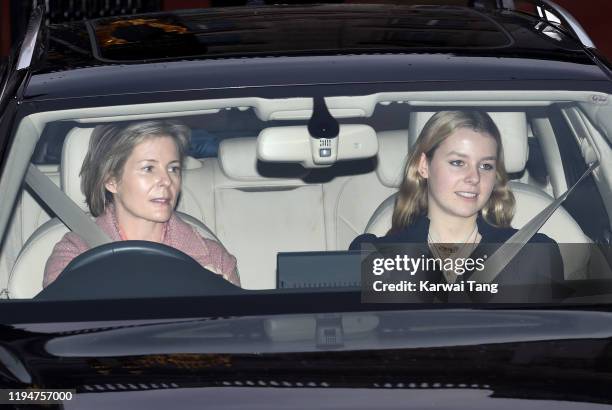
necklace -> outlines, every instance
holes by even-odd
[[[442,243],[438,237],[434,237],[432,230],[430,229],[428,233],[428,243],[433,245],[438,251],[446,256],[450,256],[459,252],[468,244],[476,232],[476,234],[474,238],[474,242],[477,237],[477,225],[475,225],[474,229],[470,232],[466,238],[461,242],[461,246],[451,245],[446,243]]]
[[[476,246],[476,242],[478,238],[477,224],[465,239],[460,246],[452,246],[442,243],[434,237],[432,230],[428,231],[428,244],[432,252],[433,256],[442,261],[442,269],[444,277],[448,283],[453,283],[456,281],[458,274],[452,269],[444,269],[446,259],[449,258],[453,259],[466,258],[472,253]]]

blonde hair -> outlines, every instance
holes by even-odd
[[[90,140],[89,147],[80,172],[81,180],[81,189],[85,196],[87,204],[93,217],[102,214],[107,204],[111,203],[113,199],[112,194],[105,187],[105,182],[111,177],[120,179],[122,175],[124,166],[134,147],[148,138],[163,137],[171,137],[176,144],[180,160],[181,166],[189,148],[191,132],[188,127],[176,121],[164,120],[166,121],[146,121],[117,125],[100,125],[95,127]]]
[[[421,176],[418,171],[419,163],[423,153],[430,162],[436,150],[444,140],[460,128],[472,129],[476,132],[487,134],[494,138],[497,144],[496,183],[489,199],[481,210],[481,214],[488,223],[497,227],[508,227],[513,217],[515,201],[514,196],[507,185],[508,177],[505,170],[503,150],[500,132],[491,118],[486,112],[475,110],[467,111],[442,111],[433,115],[425,125],[417,140],[413,151],[406,164],[403,178],[395,204],[390,232],[396,232],[413,223],[416,217],[427,214],[428,203],[427,179]]]

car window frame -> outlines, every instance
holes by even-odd
[[[602,197],[593,176],[589,174],[576,189],[573,195],[569,196],[564,203],[564,207],[576,221],[587,236],[597,243],[606,243],[607,232],[611,232],[612,228],[609,224],[610,219]],[[580,153],[580,148],[573,131],[562,112],[562,105],[557,104],[547,108],[547,115],[550,120],[561,158],[567,186],[572,186],[584,172],[588,166]],[[587,191],[594,193],[593,201],[586,201],[592,206],[589,216],[595,214],[600,223],[590,223],[577,205],[584,203],[583,199]],[[603,223],[603,230],[598,232],[591,230],[595,227],[602,227]]]
[[[8,61],[8,57],[5,57],[0,60],[0,99],[2,98],[8,70],[9,63]]]

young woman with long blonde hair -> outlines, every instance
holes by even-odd
[[[441,258],[462,258],[488,255],[505,242],[517,231],[510,226],[514,211],[515,199],[508,185],[508,178],[504,165],[504,154],[500,132],[491,117],[485,112],[474,110],[460,111],[442,111],[433,115],[421,132],[406,165],[404,175],[395,203],[391,228],[385,237],[379,238],[371,234],[359,235],[351,245],[351,249],[359,249],[362,243],[379,243],[426,243],[431,256]],[[557,244],[546,235],[538,233],[530,239],[530,243],[543,243],[551,246],[539,247],[548,251],[532,261],[524,261],[529,247],[515,258],[513,273],[501,274],[496,280],[525,283],[535,280],[542,283],[534,277],[553,276],[559,280],[563,279],[563,264]],[[469,279],[470,271],[458,278],[456,271],[443,270],[427,278],[453,283],[459,279]]]

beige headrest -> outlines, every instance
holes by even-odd
[[[289,164],[290,170],[284,169],[290,173],[284,173],[281,168],[288,165],[276,163],[258,161],[257,156],[257,138],[246,137],[225,139],[220,142],[218,152],[218,158],[219,164],[224,174],[230,179],[239,181],[278,180],[288,180],[287,176],[293,179],[298,179],[305,175],[308,171],[297,164]],[[271,172],[261,174],[265,170]],[[274,173],[275,169],[278,169],[278,173]]]
[[[89,146],[90,139],[93,128],[78,128],[74,127],[67,135],[64,141],[61,158],[60,173],[60,185],[62,190],[77,204],[86,212],[89,212],[85,199],[80,187],[80,171]]]
[[[81,190],[80,183],[80,173],[83,162],[88,150],[90,139],[94,128],[80,128],[74,127],[67,135],[63,144],[60,169],[60,185],[62,190],[77,204],[86,212],[89,212],[84,195]],[[194,169],[201,167],[201,163],[197,159],[190,157],[185,157],[184,170]]]
[[[379,146],[378,153],[378,162],[376,171],[379,179],[383,185],[390,187],[398,187],[403,179],[403,172],[409,151],[409,147],[408,130],[398,130],[382,131],[377,133]]]
[[[528,157],[528,130],[526,116],[525,112],[488,112],[500,131],[504,153],[504,160],[506,171],[510,173],[522,172],[525,167]],[[433,116],[434,112],[410,112],[409,133],[410,147],[413,146],[427,121]]]

